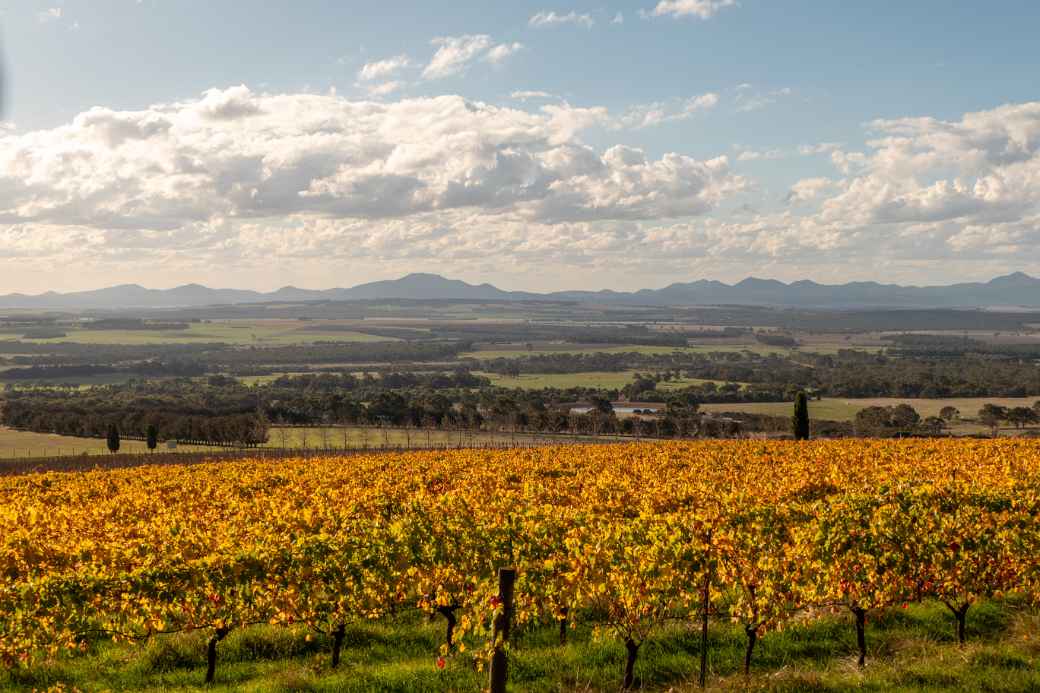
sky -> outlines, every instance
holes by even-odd
[[[159,289],[186,283],[268,290],[287,285],[326,289],[423,271],[523,290],[659,288],[675,281],[759,277],[839,283],[861,279],[924,285],[987,279],[1018,270],[1040,276],[1040,52],[1035,48],[1040,2],[1022,0],[874,0],[637,0],[612,2],[382,2],[295,0],[0,0],[0,41],[4,70],[0,141],[0,292],[70,291],[132,282]]]

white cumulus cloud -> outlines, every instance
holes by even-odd
[[[744,84],[737,86],[735,98],[737,112],[748,112],[761,110],[777,102],[794,94],[793,89],[787,87],[766,91],[756,91],[751,85]]]
[[[324,261],[345,256],[450,258],[521,249],[531,258],[561,224],[572,234],[587,233],[588,245],[568,252],[590,253],[614,233],[598,226],[704,214],[746,186],[744,180],[730,171],[725,157],[702,161],[674,152],[655,159],[638,149],[619,145],[600,151],[581,142],[579,133],[610,119],[605,110],[550,103],[534,113],[448,96],[381,102],[352,100],[333,94],[261,94],[241,86],[208,91],[199,98],[130,112],[94,107],[60,127],[26,132],[0,131],[0,238],[10,257],[92,257],[91,262],[121,262],[146,256],[166,264],[247,263],[263,252],[282,259],[311,255]]]
[[[829,155],[834,176],[814,175],[787,183],[786,205],[759,183],[735,173],[727,157],[696,158],[682,152],[654,153],[620,140],[619,120],[634,128],[700,113],[719,102],[709,94],[616,112],[555,101],[528,107],[500,106],[449,95],[415,98],[353,99],[331,93],[261,93],[237,86],[209,90],[195,98],[133,110],[94,107],[57,126],[38,130],[0,127],[0,274],[30,284],[72,265],[101,283],[115,272],[165,272],[180,279],[213,277],[249,283],[270,275],[270,266],[305,267],[315,283],[340,284],[344,267],[379,266],[387,273],[425,268],[452,273],[505,257],[521,282],[619,272],[644,285],[663,277],[689,278],[699,272],[740,272],[753,262],[760,273],[779,266],[789,273],[829,267],[837,274],[885,263],[895,274],[966,270],[976,276],[1008,264],[1040,267],[1040,102],[1006,105],[949,119],[909,116],[870,123],[865,144],[848,148],[833,142],[735,151],[737,160]],[[490,42],[470,60],[480,60],[496,44]],[[546,94],[518,92],[515,98],[547,98]],[[582,139],[592,128],[599,147]],[[372,89],[394,81],[371,80]]]
[[[487,52],[484,59],[493,64],[500,64],[508,58],[522,49],[523,45],[518,42],[500,44],[493,47]]]
[[[643,16],[670,16],[679,18],[686,17],[695,17],[703,20],[710,19],[723,9],[738,5],[737,0],[662,0],[650,11],[642,11]]]
[[[548,92],[539,90],[517,90],[510,93],[510,98],[521,101],[526,101],[536,99],[551,99],[556,98],[554,95]]]
[[[573,10],[565,14],[554,11],[541,11],[532,16],[529,20],[529,26],[539,28],[543,28],[571,24],[591,28],[595,22],[592,16],[586,13],[580,14]]]
[[[626,110],[614,123],[615,127],[619,128],[642,129],[670,122],[686,120],[701,112],[712,110],[717,106],[720,100],[719,95],[713,92],[707,93],[676,102],[657,102],[633,106]]]
[[[435,38],[431,43],[439,48],[423,71],[422,77],[428,80],[441,79],[463,73],[473,61],[481,58],[492,63],[499,63],[522,48],[520,43],[512,43],[494,44],[489,35],[464,35],[463,36]]]
[[[835,188],[840,184],[836,181],[822,177],[817,177],[813,178],[803,179],[793,185],[787,197],[787,202],[803,202],[815,199],[826,192]]]
[[[407,55],[402,54],[393,57],[373,62],[367,63],[358,71],[358,79],[364,81],[384,80],[394,75],[411,64],[410,60]]]

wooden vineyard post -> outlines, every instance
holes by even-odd
[[[494,648],[491,661],[490,672],[490,693],[506,693],[508,656],[506,650],[513,613],[514,589],[517,572],[515,568],[499,568],[499,605],[501,610],[495,617],[493,638]]]
[[[699,681],[699,685],[702,689],[706,687],[707,678],[709,617],[710,601],[710,585],[712,577],[711,551],[712,531],[708,531],[707,537],[708,553],[702,593],[702,606],[701,641]]]

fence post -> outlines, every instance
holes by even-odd
[[[514,589],[517,572],[515,568],[499,568],[499,597],[501,610],[494,620],[494,648],[491,661],[490,674],[490,693],[506,693],[508,656],[506,650],[513,613]]]

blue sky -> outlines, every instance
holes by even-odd
[[[260,2],[145,0],[24,0],[3,3],[0,17],[6,70],[0,181],[0,290],[73,289],[125,281],[166,286],[189,281],[267,288],[289,283],[316,287],[348,284],[422,270],[525,289],[657,286],[705,277],[733,281],[749,275],[825,280],[876,279],[920,283],[988,278],[1008,270],[1040,271],[1038,193],[1040,189],[1040,53],[1035,47],[1040,5],[1033,2],[829,2],[822,0],[671,0],[606,3]],[[336,136],[316,144],[313,132],[334,121]]]

